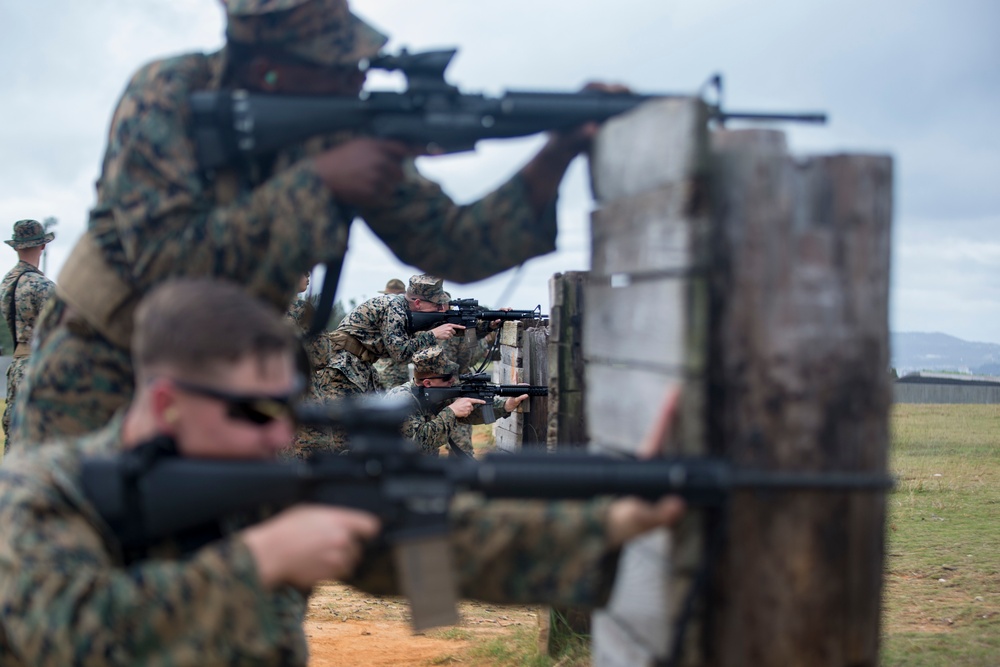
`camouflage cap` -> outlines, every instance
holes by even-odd
[[[288,53],[322,65],[348,65],[376,55],[388,40],[386,36],[349,11],[346,0],[225,0],[228,19],[226,34],[229,41],[236,43],[274,47]]]
[[[45,245],[53,240],[55,235],[51,232],[46,233],[43,225],[39,221],[31,219],[25,219],[14,222],[12,239],[3,241],[16,250],[18,250]]]
[[[401,294],[406,291],[406,287],[402,280],[394,278],[387,282],[384,290],[380,290],[379,293],[384,294]]]
[[[426,274],[411,276],[406,293],[407,297],[411,298],[415,298],[441,305],[446,304],[450,301],[450,297],[443,289],[443,279]]]
[[[458,372],[459,368],[456,362],[448,358],[444,347],[437,345],[421,350],[414,354],[412,360],[414,364],[414,375],[418,378],[434,376],[444,376],[453,375]]]

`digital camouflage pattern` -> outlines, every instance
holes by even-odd
[[[140,296],[171,277],[217,276],[232,279],[285,312],[304,273],[317,263],[343,258],[350,219],[311,167],[310,156],[353,137],[350,133],[317,138],[279,152],[273,161],[238,170],[223,170],[211,181],[198,170],[189,124],[188,96],[195,91],[222,88],[226,51],[209,55],[189,54],[150,63],[133,76],[114,114],[88,233],[110,269]],[[404,165],[405,179],[376,207],[357,212],[402,261],[460,283],[481,279],[555,249],[556,222],[554,204],[540,218],[531,207],[522,178],[518,174],[479,201],[459,207],[436,184],[422,177],[410,160]],[[114,410],[130,400],[132,368],[128,356],[94,331],[93,314],[80,311],[66,321],[53,318],[43,333],[42,345],[21,389],[30,400],[19,402],[15,424],[18,438],[35,443],[55,435],[84,433],[105,424]],[[83,293],[100,294],[102,285],[75,284]],[[100,381],[80,383],[75,377],[97,375]],[[67,347],[47,344],[52,336],[58,337]]]
[[[426,331],[409,334],[407,327],[409,307],[403,295],[382,295],[363,302],[354,308],[340,323],[336,330],[348,333],[356,339],[377,358],[389,358],[398,363],[408,363],[416,352],[434,345],[436,340],[433,333]],[[378,376],[372,364],[345,350],[340,350],[332,355],[329,367],[338,370],[344,380],[354,385],[359,393],[369,393],[377,391],[380,387]]]
[[[105,453],[120,449],[121,418],[103,429],[81,439],[15,452],[0,470],[0,590],[0,654],[6,667],[38,667],[91,664],[104,666],[243,665],[307,665],[307,648],[302,623],[305,607],[303,595],[288,587],[270,593],[261,587],[251,554],[238,535],[230,534],[182,558],[171,542],[153,548],[151,558],[125,563],[112,535],[83,496],[78,478],[81,457]],[[461,595],[496,603],[596,606],[607,601],[618,553],[605,541],[608,501],[550,503],[515,501],[489,501],[466,493],[455,499],[450,510],[451,543]],[[389,552],[372,547],[350,583],[374,594],[399,594]]]
[[[443,290],[443,279],[433,276],[425,274],[411,276],[406,291],[406,296],[412,299],[419,299],[440,305],[446,305],[450,300],[450,296]]]
[[[426,454],[438,455],[441,447],[447,447],[449,437],[464,451],[470,455],[474,453],[471,438],[472,425],[483,423],[482,411],[478,407],[468,418],[457,418],[454,412],[446,406],[436,413],[423,410],[419,402],[413,393],[417,386],[414,380],[389,390],[386,394],[386,399],[408,398],[412,403],[412,410],[402,427],[402,434],[417,443],[421,451]],[[493,409],[498,418],[510,415],[505,406],[506,397],[498,397],[493,398]],[[460,427],[466,427],[469,435],[461,441],[456,437]]]
[[[402,362],[398,363],[390,358],[379,359],[373,366],[377,374],[380,386],[383,390],[387,390],[409,381],[411,379],[410,374],[409,362]]]
[[[150,559],[126,564],[110,534],[83,497],[78,478],[80,457],[84,455],[110,453],[120,448],[121,418],[100,431],[75,441],[13,453],[0,471],[0,522],[6,539],[0,547],[0,604],[5,610],[0,641],[4,665],[29,667],[80,664],[123,665],[219,665],[306,664],[307,648],[302,629],[306,599],[291,587],[268,593],[260,585],[251,553],[240,539],[232,535],[208,545],[189,558],[179,559],[175,544],[166,543],[153,550]]]
[[[279,48],[311,61],[326,65],[354,64],[361,60],[376,55],[387,41],[387,37],[349,11],[346,0],[227,0],[227,36],[230,41]]]
[[[11,331],[15,348],[9,352],[15,356],[6,373],[7,385],[6,403],[2,417],[2,426],[5,439],[4,451],[10,450],[10,425],[18,390],[30,357],[28,355],[37,320],[44,306],[54,291],[54,284],[33,265],[22,260],[18,262],[12,270],[7,273],[0,284],[0,306],[7,326]]]

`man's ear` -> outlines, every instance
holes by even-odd
[[[176,435],[180,415],[177,406],[177,395],[176,388],[168,379],[157,379],[148,387],[150,406],[157,431],[165,435],[172,436]]]

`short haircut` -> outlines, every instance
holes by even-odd
[[[199,279],[178,279],[160,285],[147,295],[138,306],[132,340],[132,349],[137,376],[153,367],[166,365],[186,375],[203,376],[222,364],[234,364],[248,357],[260,359],[283,353],[293,354],[297,346],[293,330],[273,307],[251,296],[237,284],[221,280]]]

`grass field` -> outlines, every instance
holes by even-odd
[[[1000,405],[896,405],[892,417],[891,469],[899,478],[898,487],[889,499],[882,660],[884,666],[963,667],[1000,665]]]

